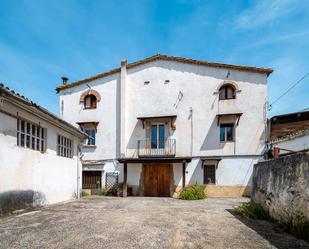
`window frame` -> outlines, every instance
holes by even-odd
[[[220,143],[233,142],[235,142],[235,124],[233,123],[223,123],[221,124],[220,122],[219,131],[219,139]],[[227,132],[228,134],[227,128],[232,128],[232,139],[228,139],[228,135]],[[221,129],[224,128],[224,140],[221,140]]]
[[[96,134],[97,132],[95,128],[88,128],[84,129],[85,133],[89,136],[87,140],[87,144],[86,142],[85,146],[96,146]],[[90,136],[92,135],[87,133],[90,131],[94,132],[94,136]],[[92,144],[91,141],[94,141]]]
[[[97,108],[97,104],[98,100],[96,96],[93,94],[87,94],[84,98],[84,109],[95,109]],[[90,102],[88,107],[87,103],[87,98],[88,100],[90,97],[90,100],[89,100]]]
[[[57,142],[56,140],[57,148],[57,156],[59,156],[69,158],[73,158],[74,150],[74,143],[73,139],[71,139],[61,134],[57,134]],[[60,144],[59,142],[60,140]]]
[[[19,147],[29,149],[43,153],[45,153],[47,148],[47,129],[38,124],[19,117],[15,120],[17,121],[16,126],[16,145]]]
[[[204,164],[203,167],[203,184],[205,185],[209,184],[216,185],[216,172],[217,166],[214,162],[213,164]],[[213,170],[213,172],[208,171],[207,171],[211,166]],[[213,178],[213,183],[212,181],[208,182],[209,178]],[[207,172],[208,172],[208,176],[210,177],[207,177]]]
[[[220,87],[219,92],[219,100],[227,100],[236,99],[236,90],[234,86],[230,84],[224,84],[224,85]],[[228,97],[228,90],[231,89],[232,89],[232,97]],[[221,91],[224,91],[223,95],[224,95],[222,99],[221,95]]]

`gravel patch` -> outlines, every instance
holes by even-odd
[[[75,201],[43,208],[41,210],[23,214],[5,217],[0,219],[0,248],[91,248],[121,248],[125,249],[134,248],[195,248],[234,249],[276,248],[280,249],[309,248],[309,244],[290,235],[285,233],[274,224],[264,221],[247,220],[234,214],[232,207],[247,199],[221,198],[210,198],[206,200],[194,201],[186,201],[170,198],[154,198],[132,197],[124,198],[102,197],[87,197]]]

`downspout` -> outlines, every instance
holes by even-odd
[[[79,187],[80,181],[80,176],[79,163],[82,159],[82,155],[81,150],[82,143],[80,139],[78,146],[77,147],[77,192],[76,190],[77,195],[77,199],[81,198],[80,197],[80,185]]]
[[[191,140],[190,143],[191,141],[190,148],[191,146],[190,150],[191,158],[193,155],[193,109],[194,108],[190,107],[190,111],[191,123],[191,135],[190,133],[191,137],[190,138]]]
[[[126,83],[127,69],[126,67],[127,63],[126,59],[122,59],[121,63],[121,67],[120,86],[120,156],[123,157],[125,156],[125,131],[125,124],[126,104],[125,106],[126,98]]]

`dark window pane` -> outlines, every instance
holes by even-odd
[[[23,148],[25,145],[25,134],[21,134],[21,139],[20,144]]]
[[[30,134],[30,123],[26,123],[26,128],[27,126],[26,133],[29,134]]]
[[[164,148],[164,144],[165,140],[164,142],[165,134],[165,129],[164,125],[159,125],[159,148]]]
[[[20,143],[20,138],[19,137],[20,133],[18,131],[17,133],[17,144],[19,147]]]
[[[33,136],[31,139],[31,149],[35,149],[35,139]]]
[[[225,127],[222,127],[221,125],[220,130],[220,140],[221,142],[225,141]]]
[[[20,125],[20,120],[17,119],[17,129],[19,132],[19,125],[20,127],[19,123]]]
[[[222,87],[219,92],[219,100],[223,100],[226,99],[225,91],[225,87]]]
[[[29,148],[30,148],[30,137],[28,134],[26,137],[26,147]]]
[[[44,139],[44,130],[45,129],[41,128],[41,138]]]
[[[226,128],[226,137],[227,141],[233,141],[233,127],[231,126],[227,127]]]
[[[234,89],[231,87],[227,87],[227,99],[233,99],[234,97]]]
[[[36,150],[38,150],[39,152],[40,148],[40,140],[38,139],[36,139]]]
[[[44,140],[42,140],[41,143],[41,150],[43,153],[44,149]]]
[[[157,125],[152,125],[151,128],[151,148],[157,148]]]
[[[37,127],[37,137],[40,137],[40,127]]]
[[[32,125],[32,135],[35,136],[35,132],[36,126],[34,125]]]
[[[25,122],[23,121],[21,121],[21,131],[24,132],[25,130]]]

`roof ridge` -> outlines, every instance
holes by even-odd
[[[249,71],[253,71],[261,73],[266,73],[268,77],[268,75],[273,72],[273,69],[269,68],[258,67],[250,66],[245,66],[234,64],[229,64],[216,62],[212,62],[205,60],[198,60],[189,58],[174,56],[166,55],[158,53],[149,57],[126,64],[128,69],[157,60],[161,59],[162,60],[167,60],[198,65],[209,66],[215,67],[232,69]],[[121,71],[121,67],[116,67],[102,73],[79,80],[65,85],[61,85],[56,88],[57,93],[65,89],[74,87],[90,81],[110,75]]]

